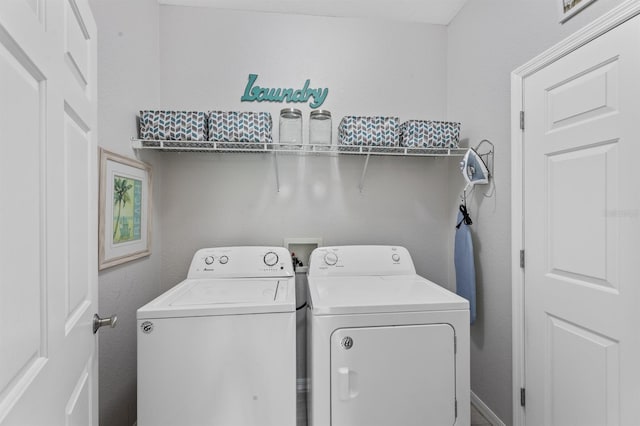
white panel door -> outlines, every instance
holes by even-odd
[[[378,426],[400,425],[404,426],[453,425],[456,419],[455,394],[455,335],[453,327],[447,324],[353,328],[338,329],[331,335],[331,426],[353,426],[357,425]]]
[[[524,82],[526,125],[524,136],[524,236],[526,255],[525,280],[525,340],[526,424],[534,426],[636,425],[639,421],[637,409],[640,398],[640,335],[637,328],[637,317],[640,306],[640,280],[636,269],[640,258],[640,193],[637,180],[637,162],[640,157],[640,48],[640,22],[636,17],[529,77]]]
[[[0,135],[3,151],[0,157],[0,324],[0,426],[17,425],[97,425],[97,343],[92,330],[92,315],[97,309],[97,169],[96,28],[86,0],[14,0],[0,2]]]

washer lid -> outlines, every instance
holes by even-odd
[[[188,279],[184,281],[138,310],[137,319],[154,318],[185,317],[242,314],[285,312],[295,312],[295,288],[293,278],[265,279]]]
[[[409,312],[454,310],[468,310],[468,304],[467,300],[428,280],[417,275],[410,276],[377,276],[355,277],[309,277],[308,283],[313,315]]]

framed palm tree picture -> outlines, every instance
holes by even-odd
[[[559,8],[560,18],[560,22],[563,23],[579,12],[583,9],[590,4],[596,0],[556,0],[558,4]]]
[[[150,255],[151,251],[151,201],[152,197],[151,174],[151,166],[145,163],[125,157],[100,148],[99,210],[99,266],[100,270]]]

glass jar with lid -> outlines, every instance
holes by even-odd
[[[279,126],[279,143],[293,147],[301,148],[303,144],[302,131],[302,114],[299,109],[291,108],[285,108],[280,111]]]
[[[310,113],[309,130],[309,143],[313,145],[319,145],[321,148],[325,146],[330,146],[332,142],[332,120],[330,111],[324,110],[315,110]]]

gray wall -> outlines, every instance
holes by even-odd
[[[136,309],[183,279],[194,250],[206,246],[241,244],[282,244],[283,237],[323,237],[325,244],[404,244],[413,252],[421,273],[446,286],[449,231],[443,228],[452,209],[442,202],[447,193],[447,175],[452,163],[447,159],[371,158],[363,194],[357,188],[365,158],[281,156],[280,160],[281,192],[276,192],[273,164],[270,156],[250,154],[169,154],[144,152],[138,156],[154,166],[153,248],[151,257],[100,272],[100,312],[119,315],[119,327],[100,334],[100,424],[129,426],[136,420]],[[324,107],[333,111],[335,128],[340,117],[346,114],[397,115],[403,118],[445,118],[446,27],[438,26],[227,12],[196,8],[159,7],[154,0],[90,0],[98,26],[100,146],[134,158],[129,139],[136,134],[135,118],[138,110],[157,107],[173,108],[271,111],[277,131],[278,104],[241,104],[239,100],[249,72],[258,73],[264,85],[295,87],[308,79],[331,90]],[[309,107],[300,105],[307,123]],[[282,42],[293,35],[293,41]]]
[[[163,229],[163,285],[167,288],[184,278],[191,256],[199,247],[232,244],[282,244],[285,237],[322,237],[325,244],[403,244],[413,252],[419,272],[447,286],[448,243],[452,231],[444,226],[453,207],[447,204],[449,160],[404,158],[371,158],[363,193],[357,189],[365,158],[279,156],[281,191],[276,191],[275,174],[271,157],[252,154],[166,154],[162,205]],[[259,74],[263,86],[297,88],[309,77],[312,87],[327,87],[331,90],[323,108],[332,111],[335,130],[341,117],[348,114],[393,115],[402,118],[443,118],[446,110],[446,27],[422,24],[409,24],[361,20],[222,11],[210,9],[161,6],[160,11],[161,104],[168,108],[178,108],[270,111],[273,117],[277,135],[278,111],[284,104],[240,103],[249,72]],[[304,123],[308,122],[310,108],[304,104],[296,104],[303,111]]]
[[[154,0],[91,0],[91,5],[98,27],[98,111],[99,145],[106,149],[134,158],[135,154],[130,147],[130,137],[136,134],[135,117],[140,106],[152,106],[157,104],[159,79],[158,64],[158,3]],[[150,257],[105,270],[99,273],[99,310],[104,315],[118,314],[118,326],[114,329],[102,329],[99,334],[99,419],[102,426],[132,426],[136,419],[136,309],[160,293],[160,269],[162,233],[158,212],[158,207],[162,194],[160,180],[162,174],[157,160],[146,158],[152,162],[154,193],[152,252]]]
[[[620,3],[620,0],[598,0],[563,25],[558,22],[557,0],[470,0],[448,27],[448,114],[463,122],[463,136],[473,147],[483,138],[489,139],[496,145],[495,166],[496,195],[492,198],[484,198],[478,190],[473,201],[469,206],[474,223],[478,276],[478,322],[471,327],[471,389],[507,424],[512,424],[511,325],[511,273],[510,264],[511,250],[520,250],[511,247],[510,192],[510,72]],[[455,200],[462,187],[461,181],[449,196]]]
[[[470,202],[478,254],[479,321],[472,328],[472,389],[505,422],[511,424],[511,376],[510,207],[509,72],[620,2],[620,0],[599,0],[565,25],[558,24],[555,0],[471,0],[448,27],[341,19],[221,12],[196,8],[158,7],[156,0],[90,0],[98,26],[99,68],[99,142],[102,147],[133,157],[128,138],[136,134],[134,118],[138,110],[160,106],[168,108],[263,110],[272,112],[277,129],[277,104],[242,104],[238,101],[249,73],[257,73],[266,87],[294,87],[306,79],[332,90],[324,106],[334,113],[334,129],[343,114],[381,114],[412,118],[443,118],[462,121],[463,137],[474,145],[483,137],[496,143],[496,197]],[[452,288],[454,282],[451,267],[451,224],[462,183],[455,160],[372,158],[362,195],[357,189],[364,158],[281,157],[281,189],[277,194],[271,158],[258,155],[158,154],[145,153],[141,158],[154,166],[154,220],[152,257],[100,272],[100,312],[120,315],[119,327],[100,334],[100,420],[102,425],[131,425],[135,420],[136,365],[135,310],[183,278],[194,250],[204,246],[234,244],[281,244],[283,237],[323,237],[326,244],[361,243],[405,244],[414,255],[419,273]],[[301,104],[306,123],[310,108]]]
[[[311,87],[328,87],[330,92],[322,108],[332,111],[334,131],[343,115],[384,115],[399,116],[404,119],[415,118],[444,119],[446,111],[446,26],[344,18],[333,18],[215,10],[210,8],[161,6],[160,10],[161,76],[161,101],[163,105],[179,108],[270,111],[274,119],[276,138],[279,109],[289,106],[302,109],[305,125],[311,109],[305,104],[257,103],[240,102],[249,73],[259,74],[258,84],[264,87],[301,87],[307,77],[311,80]]]

